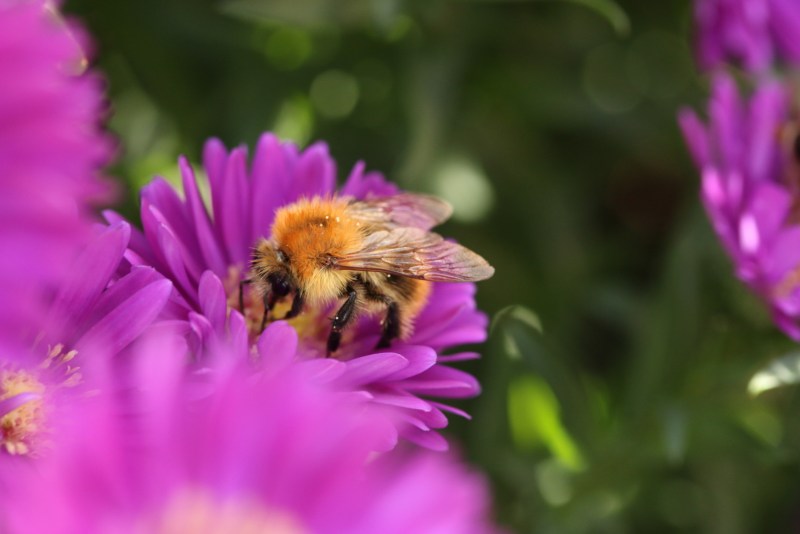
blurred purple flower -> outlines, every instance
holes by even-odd
[[[789,114],[789,93],[776,82],[763,83],[748,101],[742,101],[734,81],[728,76],[720,75],[715,78],[709,109],[709,123],[705,126],[695,113],[687,110],[682,111],[679,118],[686,140],[702,176],[702,198],[714,228],[735,264],[738,276],[767,302],[778,325],[791,337],[800,341],[800,214],[798,207],[800,172],[797,150],[798,131]]]
[[[36,346],[27,351],[4,351],[0,357],[0,451],[15,455],[35,453],[48,441],[53,421],[66,403],[74,399],[74,388],[83,393],[84,374],[103,372],[124,349],[144,333],[160,313],[172,291],[172,283],[148,267],[134,267],[128,272],[121,272],[122,258],[128,244],[130,229],[126,223],[118,223],[100,231],[73,263],[56,296],[47,319],[47,328],[41,332]]]
[[[186,379],[180,360],[153,348],[137,357],[138,417],[119,417],[121,397],[101,394],[89,400],[60,427],[61,446],[36,466],[15,465],[13,490],[4,495],[3,532],[212,532],[329,533],[490,532],[495,530],[488,521],[488,495],[483,480],[446,455],[423,452],[374,456],[374,447],[382,439],[377,427],[383,422],[369,410],[354,409],[352,396],[337,394],[312,385],[296,366],[277,375],[255,377],[239,365],[215,375],[210,393],[199,401],[194,397],[195,381]]]
[[[128,258],[135,265],[151,265],[174,282],[176,291],[166,309],[168,317],[184,321],[186,333],[194,347],[207,347],[222,339],[239,346],[237,352],[246,354],[253,345],[267,366],[276,361],[319,359],[325,355],[324,344],[330,325],[329,310],[310,310],[290,322],[294,329],[272,324],[269,337],[258,336],[264,306],[246,291],[244,316],[238,312],[239,283],[247,274],[251,251],[258,238],[269,235],[275,209],[304,197],[335,194],[336,168],[324,144],[316,144],[301,152],[291,143],[282,143],[269,133],[260,138],[250,169],[244,147],[228,152],[217,139],[207,142],[204,152],[204,168],[210,181],[210,214],[200,195],[204,182],[197,180],[189,163],[182,157],[180,164],[184,193],[183,199],[160,177],[143,189],[141,211],[144,232],[133,231]],[[374,348],[379,337],[379,318],[364,317],[348,329],[348,336],[334,359],[321,364],[328,369],[326,375],[343,387],[367,392],[376,401],[399,411],[398,424],[403,437],[432,449],[446,449],[447,443],[436,430],[447,426],[445,411],[468,415],[448,405],[421,397],[460,398],[475,396],[480,389],[475,378],[445,364],[479,357],[474,353],[440,354],[451,347],[485,340],[487,319],[474,305],[475,284],[435,284],[426,307],[416,320],[417,327],[410,338],[376,354]],[[368,194],[387,195],[398,191],[377,173],[364,173],[363,164],[358,163],[338,194],[362,198]],[[116,213],[105,214],[111,222],[122,220]]]
[[[103,112],[102,82],[98,77],[86,71],[86,60],[79,41],[85,41],[81,29],[73,22],[60,19],[49,3],[22,0],[0,3],[0,71],[3,81],[0,87],[0,246],[0,345],[18,343],[26,336],[34,337],[42,325],[44,297],[60,279],[88,232],[90,203],[107,198],[110,192],[109,186],[97,177],[98,170],[111,159],[111,142],[100,129],[99,121]]]
[[[769,68],[776,59],[796,63],[800,62],[800,41],[796,38],[800,31],[800,10],[794,0],[695,0],[695,17],[697,28],[697,51],[700,64],[704,69],[712,69],[727,61],[739,63],[748,70],[759,71]]]

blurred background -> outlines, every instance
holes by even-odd
[[[64,9],[83,18],[96,40],[96,64],[107,75],[111,105],[110,127],[124,148],[112,173],[128,185],[120,211],[136,219],[136,190],[156,174],[175,179],[179,153],[197,162],[205,138],[218,136],[229,146],[244,143],[252,147],[261,132],[271,130],[302,145],[325,139],[343,178],[358,159],[405,188],[439,194],[455,205],[455,217],[441,229],[485,256],[498,269],[495,278],[480,285],[478,301],[494,320],[483,360],[463,367],[478,376],[485,389],[479,398],[463,403],[475,420],[451,422],[450,433],[468,460],[492,480],[497,520],[513,532],[713,532],[724,533],[800,531],[800,396],[792,386],[756,394],[751,378],[797,348],[776,331],[757,300],[738,284],[697,200],[698,180],[675,123],[680,106],[703,108],[708,83],[696,71],[691,51],[691,4],[686,0],[527,0],[229,0],[220,2],[137,0],[68,0]]]

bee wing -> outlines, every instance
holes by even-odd
[[[452,213],[452,206],[440,198],[430,195],[411,193],[402,193],[393,196],[372,198],[360,201],[352,201],[348,206],[348,214],[357,219],[380,226],[413,227],[428,230],[440,224],[449,218]]]
[[[359,251],[332,260],[333,268],[343,270],[370,271],[383,272],[416,279],[439,282],[464,282],[484,280],[492,276],[495,270],[481,256],[458,244],[446,241],[440,235],[417,228],[409,227],[400,227],[387,230],[375,231],[368,236]]]

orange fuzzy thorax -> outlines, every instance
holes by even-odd
[[[344,271],[339,271],[328,268],[331,256],[344,256],[358,250],[362,242],[365,229],[361,224],[347,215],[347,199],[331,198],[325,199],[316,197],[312,199],[303,199],[277,211],[271,232],[273,239],[280,249],[289,256],[294,274],[306,289],[309,299],[313,301],[324,301],[338,297],[352,275]]]

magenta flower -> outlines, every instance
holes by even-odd
[[[800,11],[794,0],[695,0],[695,17],[697,28],[697,52],[701,66],[706,69],[712,69],[727,61],[737,63],[752,71],[761,71],[769,67],[777,59],[793,63],[800,63],[800,43],[796,37],[800,31]]]
[[[4,532],[168,532],[371,533],[448,532],[473,533],[494,531],[487,519],[488,495],[481,477],[468,472],[448,456],[426,452],[407,455],[374,456],[374,447],[382,437],[375,427],[383,422],[370,411],[356,407],[357,400],[313,386],[297,367],[277,375],[256,377],[238,367],[215,375],[208,395],[196,401],[195,380],[185,380],[180,361],[164,350],[151,350],[137,357],[139,390],[134,402],[138,405],[137,417],[118,417],[128,407],[118,396],[102,395],[89,399],[60,428],[62,446],[32,469],[23,464],[15,466],[13,490],[6,493],[0,523]]]
[[[87,373],[104,372],[131,343],[145,333],[162,310],[172,291],[172,284],[149,267],[135,267],[126,273],[120,270],[130,233],[127,223],[118,223],[100,231],[72,264],[70,271],[59,290],[47,319],[48,328],[41,332],[36,346],[27,351],[5,351],[0,358],[0,451],[15,455],[35,453],[48,445],[54,421],[65,407],[85,391],[84,379]]]
[[[120,353],[131,343],[143,334],[158,316],[172,292],[172,283],[159,274],[152,267],[142,266],[131,267],[122,258],[128,247],[131,231],[129,225],[121,222],[104,229],[90,242],[71,266],[69,274],[60,287],[49,314],[51,325],[43,336],[52,343],[66,344],[70,349],[99,351],[111,357]]]
[[[128,258],[135,265],[151,265],[174,282],[176,291],[165,311],[169,318],[182,321],[191,346],[200,351],[216,344],[235,344],[245,355],[252,346],[268,366],[277,361],[309,360],[323,359],[332,310],[309,310],[290,322],[293,330],[277,323],[269,327],[270,336],[259,336],[263,307],[252,295],[246,293],[244,314],[239,314],[239,282],[246,277],[252,249],[260,237],[268,236],[275,209],[302,198],[335,193],[335,165],[323,144],[315,144],[303,152],[269,134],[262,136],[249,169],[245,148],[237,148],[228,153],[218,140],[208,141],[204,153],[204,167],[210,182],[211,214],[200,197],[201,186],[185,158],[180,161],[184,193],[183,199],[160,177],[143,189],[141,212],[144,232],[133,232]],[[434,449],[445,449],[448,443],[435,431],[446,426],[445,411],[467,414],[431,398],[461,398],[476,395],[480,387],[473,377],[447,364],[478,357],[476,353],[466,352],[444,355],[451,347],[485,340],[487,319],[474,305],[474,284],[434,284],[428,303],[416,320],[416,329],[406,342],[396,342],[389,350],[373,350],[380,336],[379,317],[363,317],[349,330],[336,359],[317,364],[328,368],[328,376],[341,386],[366,392],[378,403],[392,406],[399,414],[397,419],[401,434],[408,439]],[[367,194],[390,195],[397,191],[377,173],[365,173],[362,163],[357,165],[338,194],[362,198]],[[106,214],[111,222],[121,220],[115,213]]]
[[[85,72],[86,60],[78,41],[84,39],[81,30],[74,23],[60,19],[52,8],[41,1],[0,2],[0,70],[3,82],[0,86],[0,238],[0,343],[19,343],[25,337],[33,338],[42,324],[45,296],[59,280],[88,233],[90,203],[108,197],[109,187],[97,177],[98,170],[110,159],[111,145],[107,136],[100,131],[99,121],[103,111],[102,84],[95,75]]]
[[[748,101],[742,101],[733,80],[726,76],[718,76],[714,81],[712,97],[709,106],[709,124],[705,126],[693,112],[684,110],[679,117],[685,137],[702,177],[702,198],[715,230],[735,264],[739,278],[761,296],[769,306],[779,326],[791,337],[800,340],[800,228],[798,221],[797,195],[800,184],[800,163],[796,152],[798,132],[789,115],[789,95],[779,84],[772,82],[761,85]]]

